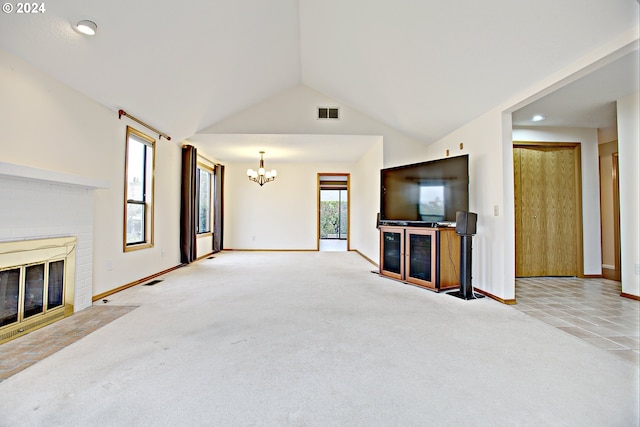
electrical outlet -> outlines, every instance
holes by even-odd
[[[499,216],[499,207],[498,205],[494,205],[494,216]]]
[[[112,271],[113,269],[113,264],[111,259],[107,260],[107,269],[108,271]]]
[[[639,263],[635,263],[634,265],[635,271],[635,275],[640,275],[640,265]]]

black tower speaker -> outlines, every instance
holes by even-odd
[[[449,294],[465,300],[482,298],[483,295],[473,293],[472,280],[472,236],[476,234],[477,214],[472,212],[458,211],[456,214],[456,234],[461,235],[460,258],[460,291],[450,292]]]
[[[468,236],[476,234],[477,214],[472,212],[458,211],[456,214],[456,233],[460,235],[468,235]]]

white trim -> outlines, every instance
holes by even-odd
[[[0,162],[0,175],[10,177],[58,183],[96,189],[100,188],[104,189],[109,187],[108,181],[84,176],[70,174],[49,170],[27,166],[4,162]]]

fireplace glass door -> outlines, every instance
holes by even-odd
[[[64,260],[49,263],[47,306],[47,310],[49,310],[63,305],[63,293],[64,271]]]
[[[0,242],[0,345],[32,331],[72,315],[74,311],[76,256],[76,236],[64,236],[40,239]]]
[[[24,304],[24,318],[28,318],[32,316],[43,312],[44,279],[44,264],[38,264],[36,265],[28,266],[25,270],[26,274]]]
[[[44,313],[48,311],[64,305],[64,260],[47,262],[24,266],[20,266],[0,271],[0,327],[22,321]]]
[[[20,285],[20,267],[11,269],[0,271],[0,327],[6,325],[17,322],[18,320],[19,295]]]

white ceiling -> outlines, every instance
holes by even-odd
[[[513,125],[526,126],[600,128],[616,126],[616,100],[639,90],[640,82],[638,49],[591,73],[516,111],[512,115]],[[545,116],[545,121],[532,123],[531,118],[537,114]]]
[[[633,0],[539,0],[533,3],[508,0],[461,0],[450,2],[435,0],[194,0],[189,2],[62,0],[45,3],[46,13],[28,15],[0,14],[0,46],[116,112],[120,107],[180,141],[300,83],[427,144],[434,141],[625,32],[638,26],[638,2]],[[627,78],[637,68],[637,56],[621,66],[636,68],[620,72],[619,86],[609,91],[597,77],[539,101],[536,108],[564,104],[562,125],[590,126],[603,123],[584,93],[598,89],[603,93],[593,97],[599,104],[612,102],[621,92],[637,90],[637,78]],[[82,19],[91,19],[98,24],[98,34],[90,38],[74,32],[70,25]],[[517,111],[514,124],[534,110]],[[568,122],[573,111],[580,113]]]
[[[279,163],[354,163],[361,158],[372,145],[377,141],[379,137],[366,135],[352,135],[268,134],[198,134],[188,140],[198,147],[205,147],[208,153],[215,153],[216,160],[224,162],[244,162],[248,161],[258,163],[260,151],[265,151],[264,158],[266,164],[271,164],[274,160]]]

